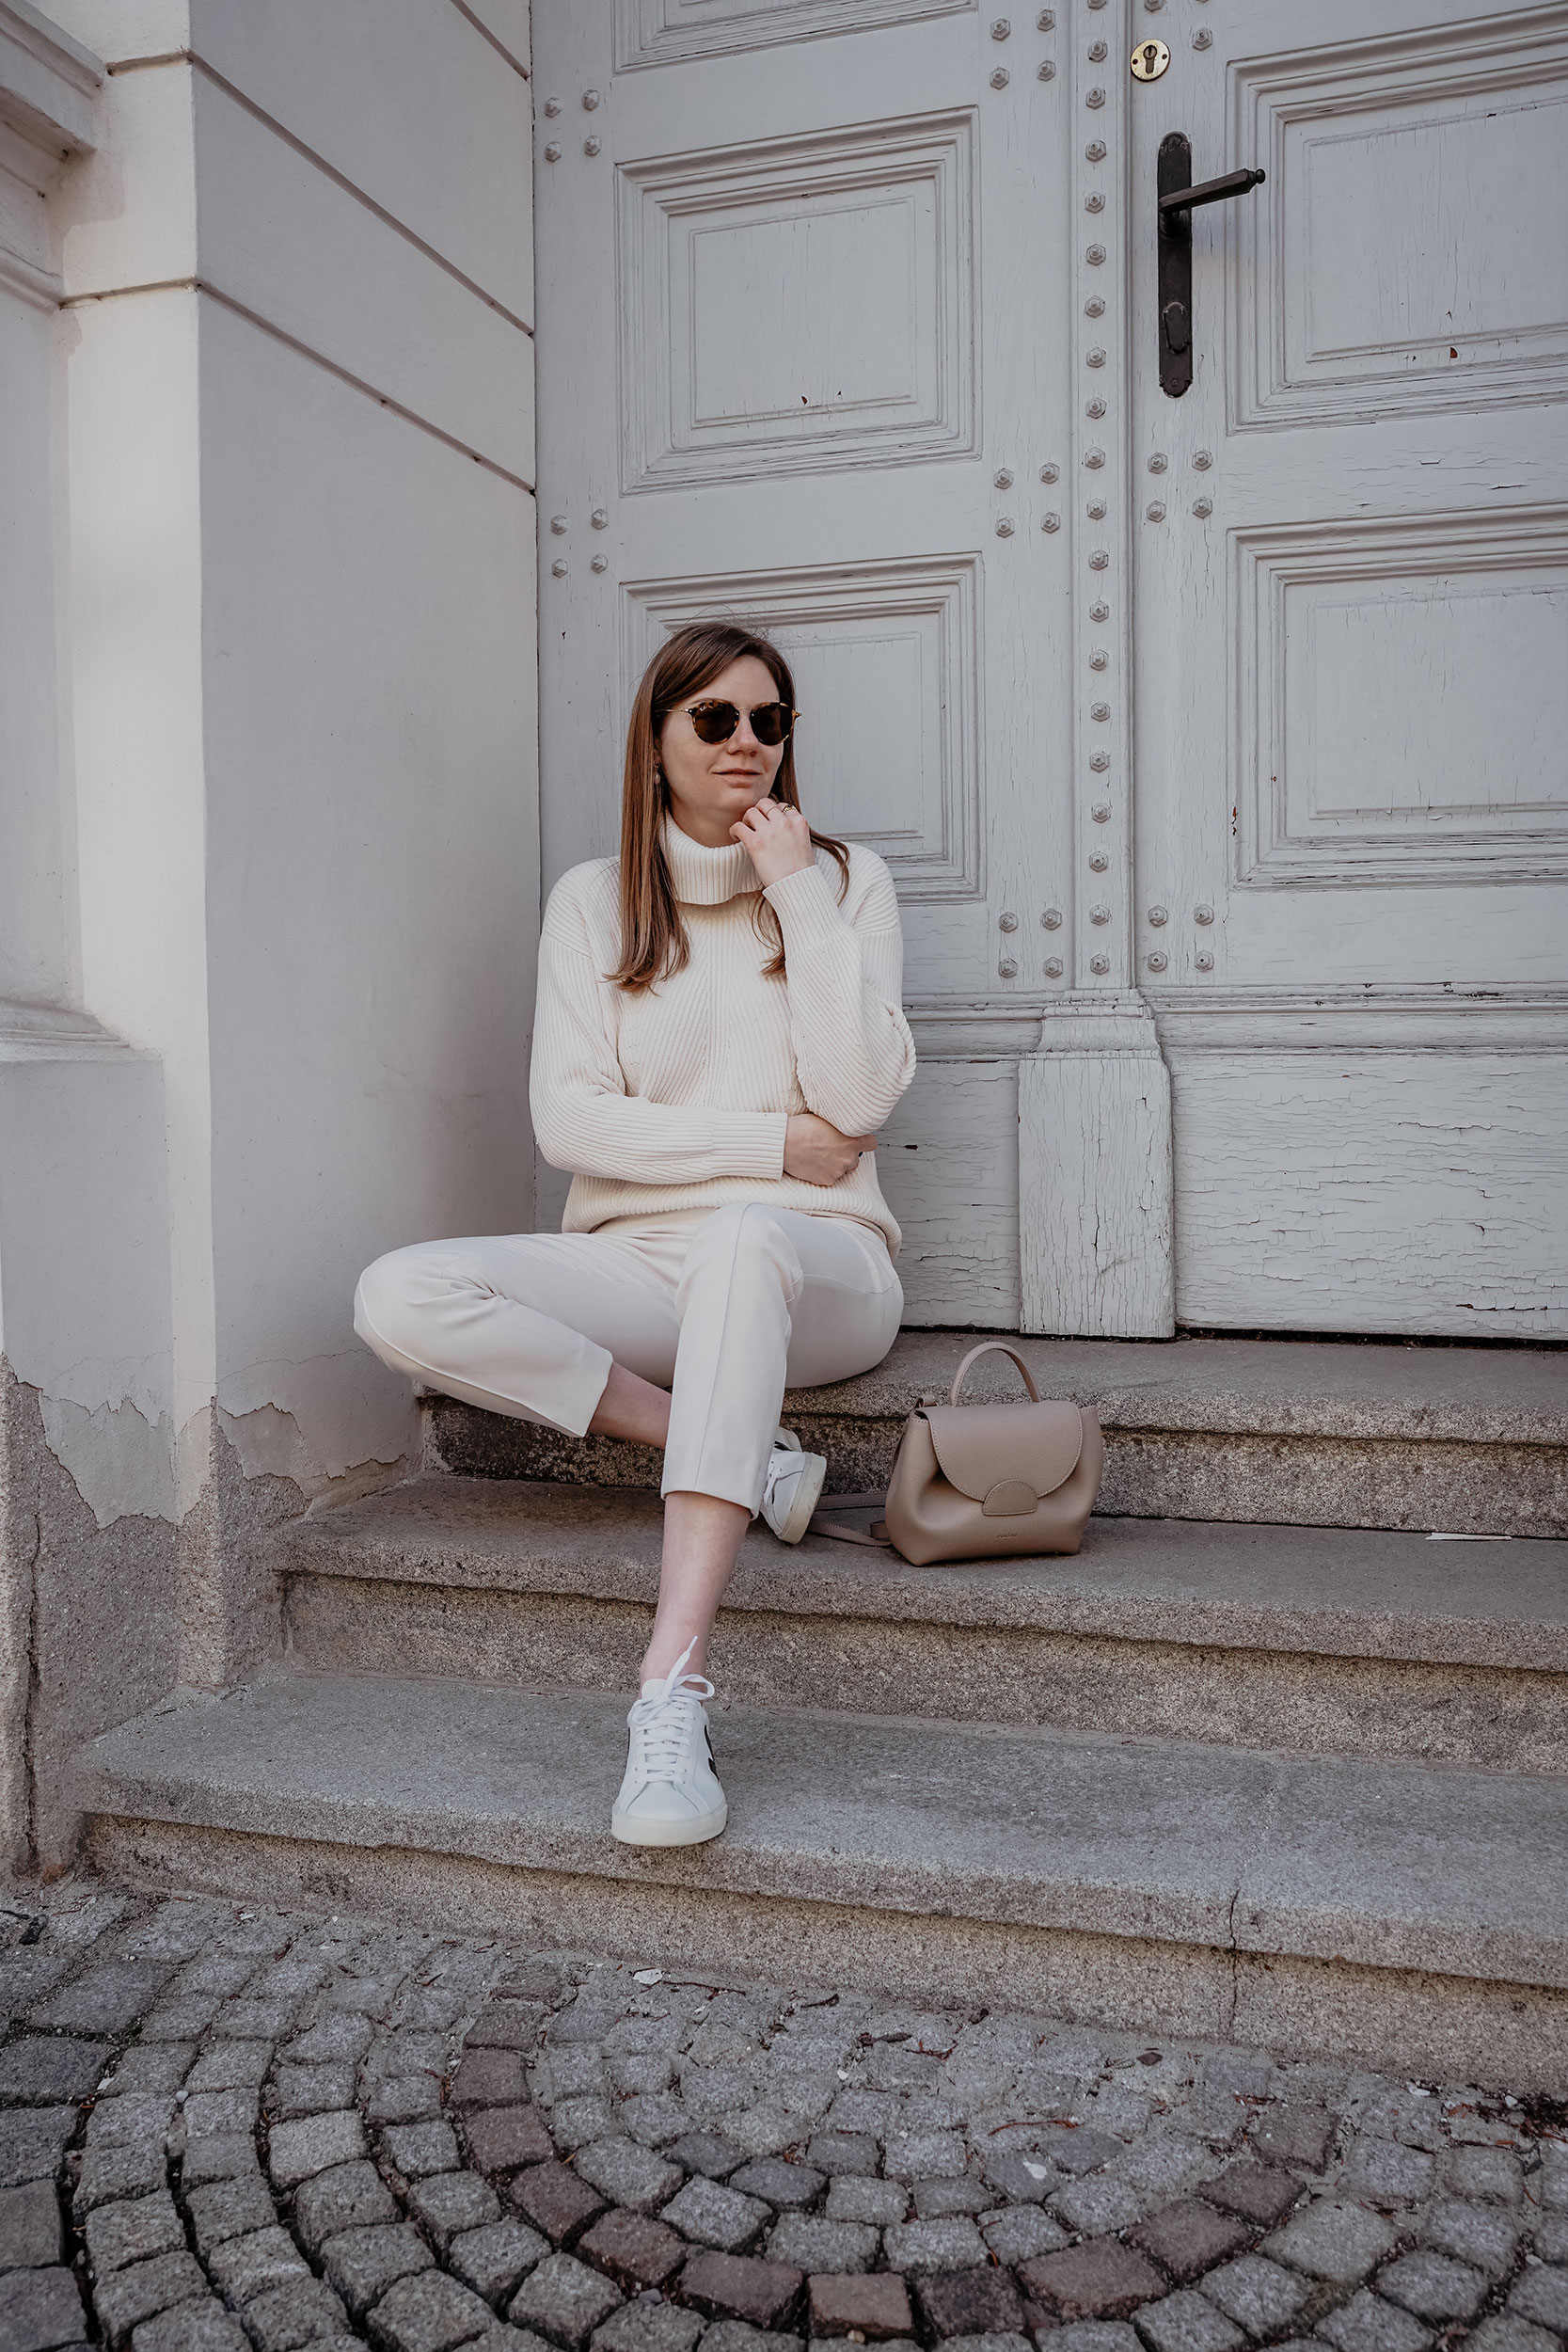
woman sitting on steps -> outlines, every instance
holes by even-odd
[[[867,1371],[886,1357],[899,1327],[898,1231],[876,1182],[875,1135],[911,1080],[915,1051],[900,1005],[902,943],[894,885],[879,856],[812,832],[800,809],[793,756],[794,688],[787,663],[768,642],[735,625],[698,622],[674,633],[642,676],[627,734],[620,856],[573,867],[552,890],[542,927],[531,1091],[535,1136],[547,1161],[574,1173],[561,1232],[414,1245],[378,1259],[360,1279],[355,1328],[384,1361],[429,1389],[578,1436],[593,1431],[663,1447],[664,1536],[659,1597],[610,1827],[622,1841],[657,1847],[702,1842],[721,1833],[728,1813],[707,1735],[705,1646],[750,1519],[760,1512],[783,1541],[799,1541],[815,1509],[827,1466],[777,1425],[784,1387],[824,1385]]]

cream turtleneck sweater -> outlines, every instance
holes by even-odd
[[[619,990],[605,977],[621,960],[618,860],[596,860],[570,869],[551,891],[543,924],[531,1086],[534,1132],[546,1161],[574,1174],[562,1230],[588,1232],[612,1219],[756,1200],[813,1214],[846,1216],[880,1230],[896,1254],[900,1232],[880,1194],[872,1153],[837,1185],[822,1188],[784,1174],[786,1119],[809,1109],[847,1134],[876,1132],[911,1082],[914,1046],[900,1007],[902,945],[896,899],[888,868],[871,850],[852,845],[847,895],[837,902],[838,867],[828,856],[762,891],[779,917],[787,975],[765,977],[773,950],[752,924],[759,880],[744,849],[703,847],[665,818],[663,845],[692,951],[687,968],[641,994]]]

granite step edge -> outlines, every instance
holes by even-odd
[[[1099,1514],[1117,1516],[1544,1536],[1568,1535],[1568,1446],[1425,1438],[1112,1427],[1107,1430]],[[422,1414],[421,1462],[432,1473],[657,1489],[663,1463],[657,1450],[601,1436],[578,1438],[447,1400],[426,1398]],[[785,1421],[829,1462],[828,1493],[880,1488],[888,1483],[903,1424],[902,1417],[830,1411],[817,1391],[784,1405]]]
[[[1555,1990],[1568,1989],[1568,1789],[1536,1779],[1402,1764],[1362,1765],[1188,1745],[884,1718],[801,1717],[737,1708],[721,1717],[719,1742],[733,1811],[730,1833],[710,1846],[668,1851],[626,1850],[608,1836],[608,1810],[621,1759],[623,1700],[585,1692],[524,1694],[390,1677],[305,1677],[252,1685],[224,1701],[157,1709],[95,1740],[77,1760],[76,1795],[85,1813],[352,1847],[439,1851],[501,1867],[741,1897],[815,1902],[1463,1977]]]
[[[1264,1650],[1498,1669],[1550,1677],[1568,1674],[1568,1545],[1554,1542],[1432,1547],[1420,1536],[1377,1532],[1093,1520],[1075,1557],[914,1568],[895,1557],[812,1537],[787,1549],[758,1526],[749,1534],[724,1608],[732,1611]],[[647,1606],[657,1595],[661,1526],[657,1498],[626,1490],[426,1475],[361,1502],[289,1523],[273,1540],[282,1575]]]
[[[88,1823],[87,1855],[105,1875],[154,1897],[185,1896],[318,1911],[328,1898],[340,1910],[420,1930],[438,1919],[447,1932],[512,1940],[531,1950],[562,1945],[679,1972],[696,1980],[819,1982],[829,1954],[833,1984],[927,2009],[1025,2010],[1147,2040],[1171,2036],[1267,2048],[1278,2058],[1326,2059],[1427,2081],[1482,2082],[1504,2077],[1523,2091],[1559,2092],[1568,2073],[1568,1993],[1473,1979],[1072,1931],[995,1926],[961,1916],[887,1912],[774,1897],[754,1901],[695,1886],[674,1900],[661,1884],[512,1868],[397,1848],[361,1848],[102,1816]]]

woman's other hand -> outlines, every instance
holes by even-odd
[[[833,1186],[853,1172],[862,1154],[876,1148],[875,1135],[847,1136],[815,1114],[804,1113],[788,1116],[784,1160],[784,1175],[821,1187]]]
[[[764,886],[812,866],[816,861],[807,821],[802,812],[770,797],[757,801],[732,828],[732,838],[745,849]]]

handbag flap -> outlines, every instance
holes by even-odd
[[[971,1500],[981,1503],[991,1490],[1003,1482],[1024,1481],[1040,1498],[1053,1492],[1074,1472],[1083,1448],[1084,1427],[1080,1407],[1068,1401],[924,1406],[942,1476]]]

